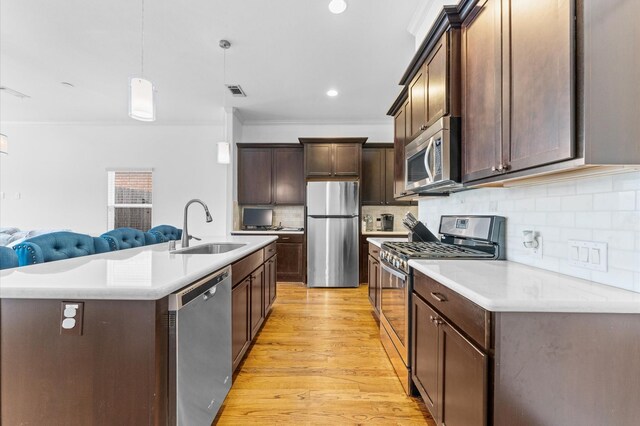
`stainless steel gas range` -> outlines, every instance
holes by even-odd
[[[505,218],[498,216],[442,216],[439,229],[441,236],[440,241],[424,242],[384,242],[380,254],[381,311],[380,320],[381,324],[380,333],[382,343],[407,394],[411,394],[411,349],[410,345],[411,335],[411,313],[412,273],[408,263],[410,259],[455,259],[496,260],[505,258]]]

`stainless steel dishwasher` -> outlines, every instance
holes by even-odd
[[[176,293],[169,296],[169,384],[170,394],[169,408],[170,424],[186,426],[209,426],[220,408],[231,386],[232,376],[231,327],[231,268],[228,267],[211,275]]]

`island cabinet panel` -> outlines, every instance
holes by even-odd
[[[168,353],[167,298],[156,301],[119,301],[87,300],[74,302],[84,302],[81,335],[61,334],[62,300],[4,299],[0,301],[0,381],[1,412],[0,425],[143,425],[167,423]]]
[[[250,302],[251,278],[247,277],[240,284],[233,288],[232,293],[232,349],[233,369],[235,370],[241,361],[251,341],[251,336],[249,324],[250,312]]]
[[[266,262],[266,271],[265,276],[267,280],[267,284],[265,290],[266,295],[268,289],[268,297],[265,297],[265,305],[267,310],[270,310],[272,306],[276,299],[277,293],[277,256],[273,256],[270,260]]]
[[[462,27],[462,101],[463,127],[462,131],[463,143],[463,180],[468,181],[491,176],[495,173],[492,169],[499,165],[502,155],[502,87],[501,0],[480,0],[476,6],[476,12],[469,17]]]
[[[572,51],[574,18],[573,1],[539,0],[533,3],[511,1],[503,14],[508,25],[508,31],[503,30],[505,49],[503,69],[510,71],[505,77],[509,83],[510,95],[505,111],[510,114],[510,127],[504,130],[505,136],[510,129],[510,143],[505,145],[503,162],[510,172],[569,159],[574,156],[573,130],[573,82]],[[552,50],[542,46],[553,46]]]
[[[272,148],[243,148],[238,150],[238,203],[252,205],[268,205],[273,203],[272,190]]]
[[[251,276],[250,292],[251,298],[250,306],[251,305],[250,319],[251,333],[251,339],[253,339],[256,335],[264,321],[265,315],[264,301],[265,285],[265,270],[264,266],[260,266]]]

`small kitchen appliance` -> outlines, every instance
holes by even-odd
[[[429,235],[424,234],[419,241],[401,242],[383,242],[380,253],[380,279],[381,291],[380,314],[380,333],[382,343],[407,394],[411,392],[411,349],[410,345],[411,327],[411,296],[413,289],[413,278],[411,269],[407,263],[412,259],[433,259],[444,260],[448,259],[497,260],[505,258],[505,218],[498,216],[441,216],[439,232],[442,236],[439,240],[420,222],[412,223],[414,229],[423,227]]]
[[[394,227],[394,214],[384,213],[382,214],[381,215],[381,230],[384,231],[393,231]]]

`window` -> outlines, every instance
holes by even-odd
[[[126,170],[124,171],[108,171],[108,229],[113,229],[123,227],[129,227],[145,231],[149,230],[152,226],[152,171],[142,171]]]

